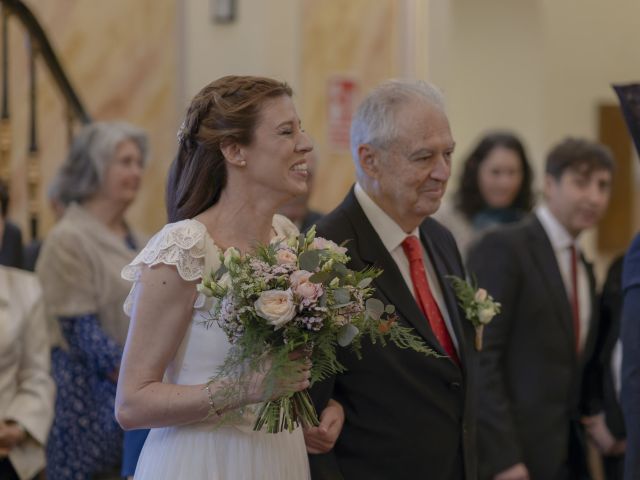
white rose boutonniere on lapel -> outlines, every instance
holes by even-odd
[[[466,319],[470,321],[475,329],[475,347],[477,351],[481,351],[483,344],[483,333],[485,325],[489,324],[495,316],[500,312],[501,304],[493,299],[484,288],[478,288],[475,280],[471,283],[465,280],[455,276],[449,276],[453,288],[455,292],[460,306],[464,312]]]

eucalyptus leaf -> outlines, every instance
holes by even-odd
[[[309,281],[313,283],[328,283],[331,279],[331,274],[328,272],[322,272],[322,271],[316,273],[309,277]]]
[[[302,233],[301,232],[298,238],[298,250],[300,250],[304,249],[306,239],[304,234]]]
[[[369,286],[371,283],[373,279],[370,277],[366,277],[359,282],[357,286],[358,288],[363,289]]]
[[[394,305],[390,304],[385,307],[385,313],[390,314],[391,314],[395,313],[396,309]]]
[[[383,302],[378,299],[374,298],[368,298],[365,304],[365,307],[368,314],[374,319],[378,320],[381,316],[385,310]]]
[[[216,270],[215,276],[216,280],[219,280],[222,276],[223,275],[228,272],[228,271],[227,267],[223,264],[221,264],[221,265],[217,271]]]
[[[345,265],[341,263],[340,263],[335,262],[333,269],[336,274],[342,277],[348,274],[350,272],[349,271]]]
[[[319,299],[319,303],[320,307],[324,307],[323,308],[327,306],[327,295],[325,292]]]
[[[320,256],[318,250],[310,250],[301,254],[298,259],[299,263],[301,269],[311,272],[315,271],[318,267],[320,262]]]
[[[355,337],[359,332],[358,328],[352,324],[346,324],[338,331],[337,338],[338,344],[343,347],[349,346]]]
[[[333,297],[336,304],[347,304],[350,302],[351,298],[349,291],[343,288],[339,288],[333,291]]]

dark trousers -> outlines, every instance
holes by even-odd
[[[5,480],[20,480],[12,465],[10,461],[6,458],[1,460],[0,461],[0,479]]]
[[[607,456],[603,457],[603,464],[606,480],[623,480],[624,476],[624,455],[620,456]]]

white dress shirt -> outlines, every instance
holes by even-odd
[[[581,251],[577,239],[573,238],[551,212],[548,207],[543,205],[537,208],[535,213],[547,235],[551,243],[565,286],[570,303],[573,289],[572,284],[571,259],[571,246],[575,246],[577,258],[577,271],[580,323],[579,347],[581,351],[584,348],[590,327],[592,303],[589,280],[585,265],[581,258]]]
[[[402,243],[407,236],[412,235],[420,238],[419,227],[412,232],[407,233],[385,212],[371,199],[357,182],[354,191],[357,200],[369,221],[398,267],[409,290],[415,298],[415,293],[410,271],[410,265],[402,247]],[[423,260],[430,289],[435,300],[440,310],[450,336],[457,351],[459,352],[458,342],[452,327],[450,316],[448,312],[439,280],[422,242]]]

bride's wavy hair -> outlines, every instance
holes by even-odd
[[[209,208],[218,201],[227,181],[227,171],[221,145],[230,141],[244,146],[251,144],[263,105],[270,99],[285,95],[292,96],[292,90],[286,83],[262,77],[246,76],[225,76],[205,86],[193,99],[188,109],[183,123],[178,134],[179,148],[168,175],[166,195],[166,205],[169,223],[194,217]]]

